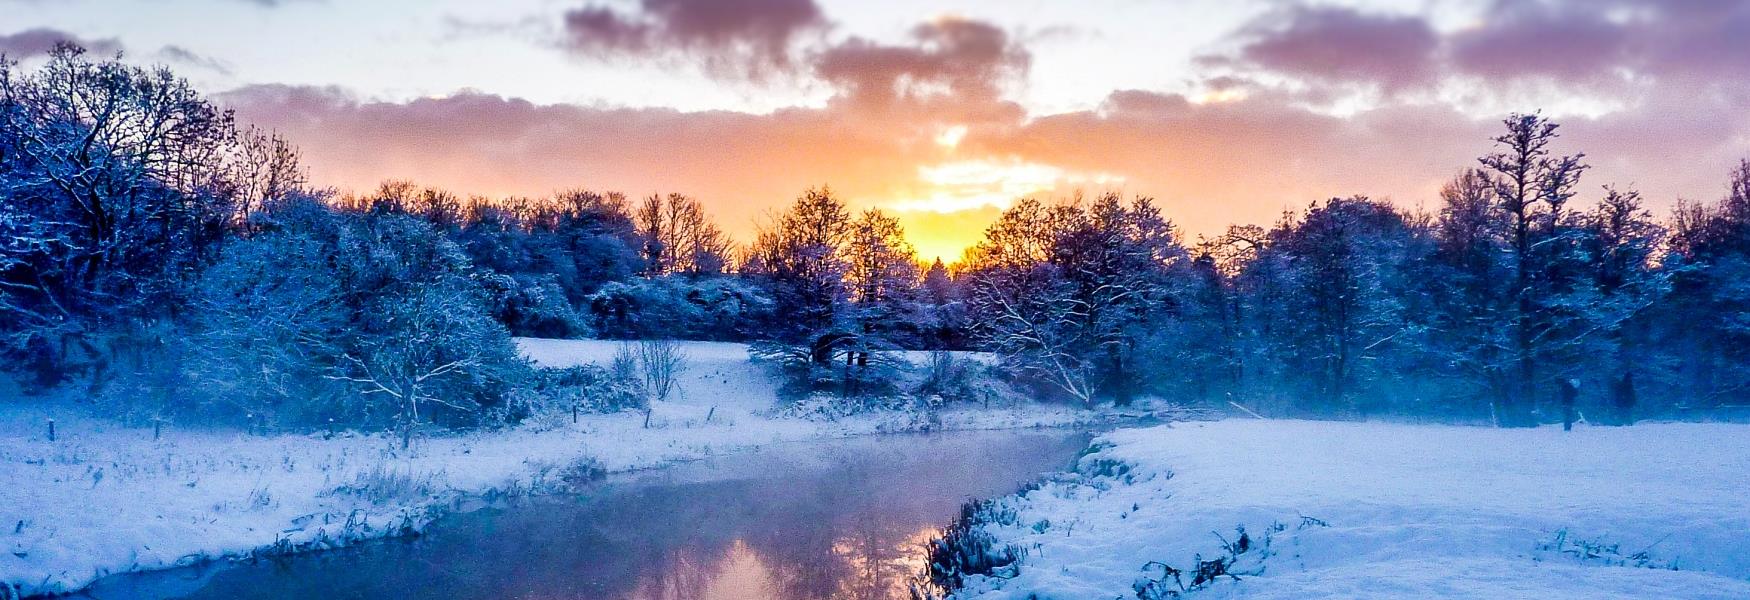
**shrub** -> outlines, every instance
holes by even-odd
[[[990,500],[975,500],[964,503],[958,517],[926,546],[925,580],[936,589],[946,592],[961,588],[969,576],[1013,577],[1018,570],[1017,562],[1025,552],[1015,545],[1001,545],[984,527],[990,524],[1013,525],[1018,517],[1013,509]]]
[[[329,496],[344,495],[363,499],[378,505],[419,499],[429,496],[436,491],[432,474],[417,474],[410,468],[400,470],[384,464],[377,464],[368,470],[359,472],[351,483],[337,486],[324,494]]]

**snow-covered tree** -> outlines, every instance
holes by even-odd
[[[771,224],[762,228],[749,252],[749,273],[764,280],[776,304],[775,310],[782,318],[777,330],[768,333],[781,342],[807,344],[810,361],[823,364],[831,360],[837,343],[848,331],[846,306],[849,298],[845,277],[849,267],[844,253],[851,231],[851,216],[845,205],[826,188],[808,190]]]
[[[702,203],[683,194],[653,195],[639,203],[634,215],[638,235],[642,243],[640,250],[645,262],[644,272],[648,277],[670,274],[709,275],[721,273],[727,265],[730,246],[729,238],[706,216]]]
[[[0,334],[6,355],[33,362],[47,381],[84,366],[95,386],[109,379],[108,366],[118,357],[140,363],[155,342],[140,331],[174,312],[184,299],[188,278],[210,260],[225,235],[242,222],[240,215],[262,201],[289,193],[301,184],[295,153],[272,137],[253,132],[238,133],[230,112],[219,109],[167,69],[129,66],[118,59],[93,60],[77,47],[61,44],[36,71],[21,72],[15,63],[0,60],[0,257]]]
[[[1188,257],[1175,238],[1172,227],[1145,197],[1126,204],[1114,194],[1103,195],[1085,207],[1076,201],[1049,206],[1027,199],[1010,208],[988,229],[984,240],[968,251],[966,264],[970,303],[979,337],[1018,371],[1039,380],[1076,401],[1090,405],[1102,394],[1124,404],[1137,395],[1145,372],[1157,366],[1143,363],[1148,348],[1140,342],[1162,309],[1171,307],[1168,284],[1174,268],[1186,265]]]
[[[1499,405],[1499,422],[1504,425],[1520,426],[1534,424],[1530,414],[1537,404],[1540,344],[1551,338],[1543,335],[1554,327],[1544,311],[1560,302],[1552,297],[1563,293],[1565,281],[1552,281],[1552,262],[1567,259],[1572,240],[1563,236],[1565,207],[1586,167],[1583,154],[1554,155],[1550,146],[1558,137],[1558,125],[1538,114],[1514,114],[1503,120],[1507,131],[1495,138],[1498,150],[1479,159],[1494,186],[1494,196],[1508,219],[1507,243],[1511,302],[1505,325],[1511,333],[1508,351],[1512,366],[1511,378]]]

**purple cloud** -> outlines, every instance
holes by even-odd
[[[959,119],[1009,118],[1018,115],[1019,108],[1002,100],[1002,84],[1024,76],[1031,62],[1030,54],[999,27],[984,22],[955,18],[945,18],[916,26],[911,33],[913,44],[888,45],[856,37],[823,50],[813,57],[814,74],[839,89],[837,102],[864,110],[891,111],[900,108],[929,111],[944,111]]]
[[[825,29],[827,22],[819,7],[811,0],[641,0],[638,10],[629,14],[597,4],[566,11],[563,20],[566,47],[590,56],[668,57],[679,56],[697,60],[712,74],[756,79],[793,68],[792,46],[807,32]]]
[[[0,36],[0,53],[16,59],[29,58],[48,54],[58,44],[66,43],[81,47],[95,54],[108,55],[120,52],[122,47],[119,41],[115,38],[84,39],[68,32],[46,28],[34,28]]]
[[[1245,41],[1232,61],[1279,73],[1329,82],[1376,83],[1390,90],[1426,83],[1435,77],[1440,38],[1430,25],[1420,17],[1371,14],[1347,8],[1297,6],[1269,15],[1245,27],[1238,35]]]
[[[1596,3],[1507,1],[1496,4],[1481,26],[1455,33],[1450,40],[1453,66],[1461,72],[1493,79],[1510,79],[1540,77],[1573,83],[1591,83],[1614,77],[1616,68],[1633,66],[1631,25],[1606,20]]]

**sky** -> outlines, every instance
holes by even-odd
[[[1362,194],[1418,210],[1437,211],[1439,186],[1488,150],[1505,114],[1539,110],[1563,124],[1556,151],[1588,155],[1581,202],[1597,198],[1605,184],[1636,188],[1662,214],[1679,200],[1714,201],[1724,193],[1727,173],[1750,149],[1750,0],[1351,0],[1073,0],[945,1],[715,0],[0,0],[0,52],[29,66],[61,39],[142,64],[167,64],[247,122],[278,131],[300,147],[316,184],[364,192],[387,179],[405,179],[466,194],[540,196],[568,188],[695,195],[739,240],[809,187],[829,186],[853,206],[899,213],[922,257],[954,260],[1002,208],[1022,197],[1061,198],[1110,192],[1153,198],[1192,241],[1233,224],[1265,224],[1323,198]]]

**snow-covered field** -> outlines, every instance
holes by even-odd
[[[776,400],[775,387],[739,344],[688,343],[689,366],[676,399],[653,406],[652,427],[646,430],[642,413],[584,415],[574,426],[567,417],[545,419],[547,426],[419,439],[407,453],[389,436],[257,436],[237,431],[168,428],[156,442],[150,429],[130,428],[88,416],[88,408],[0,399],[0,483],[0,582],[26,593],[73,591],[108,573],[169,567],[266,549],[317,548],[419,528],[467,499],[499,493],[520,493],[553,489],[593,468],[624,472],[774,443],[905,430],[913,424],[911,415],[888,413],[862,415],[830,422],[775,418],[763,414]],[[1069,425],[1109,416],[1055,406],[1023,405],[990,410],[956,409],[942,411],[941,428],[974,429]],[[518,340],[531,359],[548,366],[604,361],[613,354],[612,342]],[[47,440],[47,420],[56,420],[56,441]]]
[[[975,577],[959,596],[986,599],[1136,598],[1138,585],[1154,580],[1160,598],[1180,589],[1161,564],[1177,569],[1185,586],[1193,584],[1199,562],[1230,558],[1239,580],[1224,576],[1187,596],[1201,598],[1750,598],[1750,426],[1722,424],[1648,424],[1625,428],[1581,427],[1570,433],[1551,427],[1523,430],[1361,423],[1233,420],[1115,431],[1095,440],[1095,451],[1079,461],[1076,473],[998,502],[1015,512],[985,530],[1025,551],[1015,578]],[[1249,540],[1247,552],[1224,550],[1224,543],[1238,547],[1236,525],[1245,527]]]

